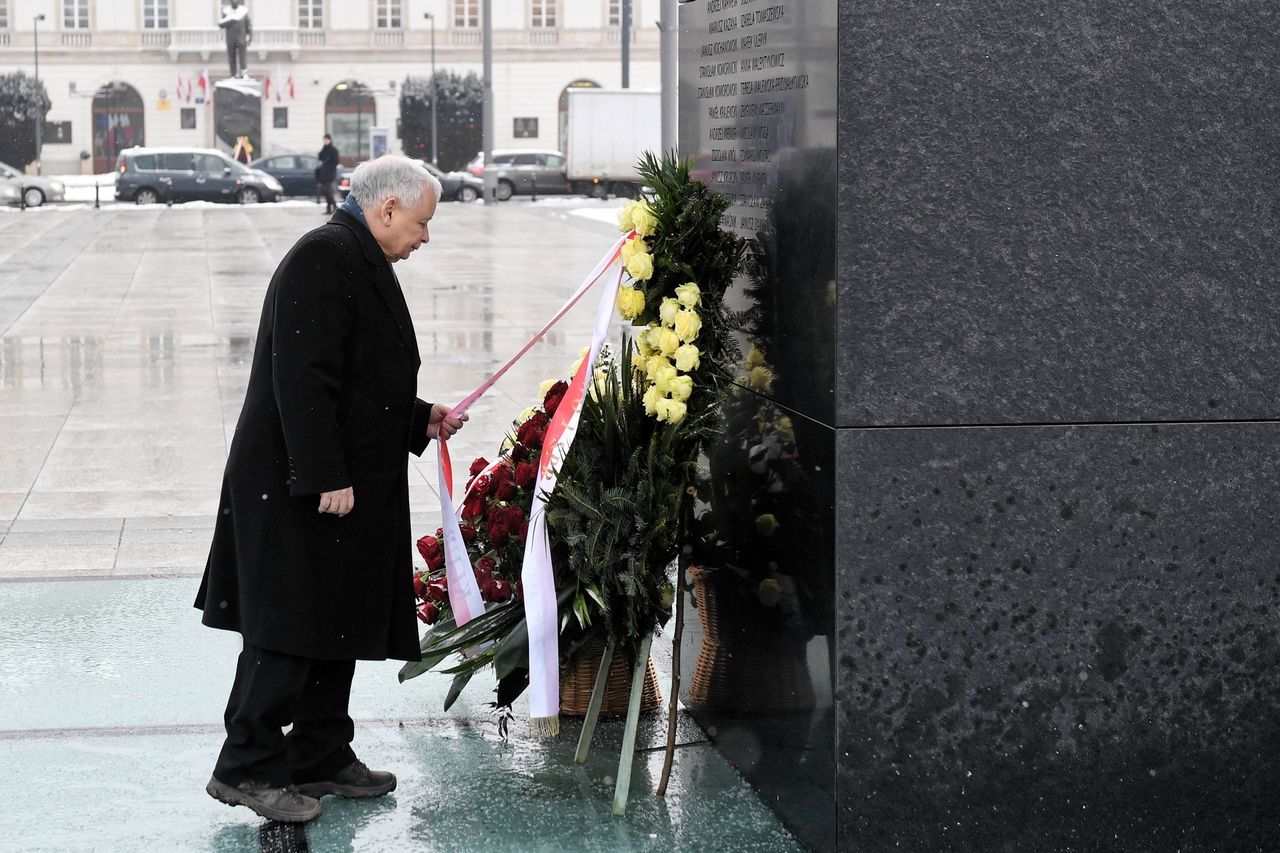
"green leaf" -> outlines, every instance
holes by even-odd
[[[447,712],[455,702],[464,688],[474,675],[474,671],[457,674],[450,687],[444,703],[443,709]]]

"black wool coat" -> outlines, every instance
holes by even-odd
[[[431,405],[415,397],[420,360],[411,319],[396,277],[366,225],[340,209],[328,223],[303,236],[281,262],[267,289],[244,404],[230,449],[213,540],[196,604],[207,626],[238,631],[253,646],[318,659],[420,659],[413,588],[406,455],[425,451]],[[319,494],[351,486],[355,508],[345,517],[318,513]]]

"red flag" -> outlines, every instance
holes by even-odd
[[[204,96],[207,100],[208,95],[209,81],[208,71],[206,67],[202,72],[197,83],[201,89],[203,98]]]
[[[183,97],[182,79],[180,74],[177,78],[176,88],[175,92],[177,92],[175,96],[176,100],[181,101]]]
[[[271,91],[271,79],[269,74],[264,77],[263,94],[263,100],[269,100]]]
[[[288,81],[287,83],[289,95],[291,99],[295,97],[294,79],[292,73],[288,77]]]

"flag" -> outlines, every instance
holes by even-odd
[[[202,72],[198,80],[198,84],[203,96],[208,103],[209,85],[209,73],[207,68],[202,71]]]
[[[185,99],[187,103],[191,103],[193,96],[193,92],[194,86],[190,79],[189,75],[186,79],[185,88]]]
[[[181,75],[178,75],[176,83],[175,95],[175,99],[182,102],[183,96],[183,84]]]
[[[295,96],[294,78],[292,74],[288,75],[287,83],[289,96],[292,100]]]
[[[263,100],[265,101],[270,99],[271,87],[271,78],[269,74],[264,77],[263,92]]]

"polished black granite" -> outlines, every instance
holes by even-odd
[[[839,4],[839,319],[836,390],[837,426],[1249,419],[1275,417],[1280,374],[1280,300],[1275,299],[1280,256],[1275,130],[1280,124],[1280,46],[1275,5],[1257,0],[1224,4],[1184,0],[1044,4],[1019,0],[952,0],[918,4],[873,0]]]
[[[838,736],[841,848],[862,850],[1005,851],[1055,850],[1232,851],[1280,849],[1280,802],[1274,787],[1280,744],[1280,539],[1280,424],[841,430],[836,450],[843,466],[837,497]]]

